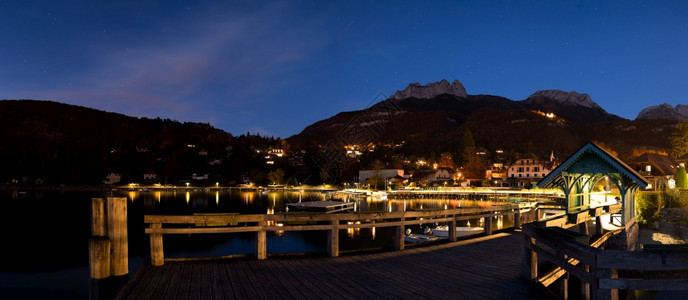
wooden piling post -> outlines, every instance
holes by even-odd
[[[602,222],[601,216],[597,216],[596,219],[596,234],[601,235],[603,231]]]
[[[404,248],[404,233],[405,227],[404,225],[400,225],[395,227],[394,238],[394,249],[398,251],[399,250],[403,250]],[[404,218],[402,217],[400,221],[403,222]]]
[[[151,233],[150,236],[151,258],[151,264],[154,266],[162,266],[164,263],[164,255],[162,233]],[[150,228],[158,229],[162,228],[162,223],[150,223]]]
[[[337,220],[333,220],[329,222],[332,227],[333,228],[331,230],[327,231],[327,245],[330,257],[338,257],[339,253],[339,221]]]
[[[107,202],[108,236],[112,243],[111,250],[111,275],[116,276],[122,276],[128,274],[128,244],[127,221],[127,198],[123,197],[108,197]]]
[[[583,222],[579,224],[579,232],[585,234],[589,234],[589,230],[587,224],[587,222]]]
[[[105,203],[103,198],[92,198],[91,205],[91,228],[92,236],[89,241],[89,253],[90,279],[104,279],[110,276],[111,272],[111,242],[107,237],[107,232],[105,208]]]
[[[256,232],[256,249],[255,251],[256,259],[261,260],[263,260],[267,258],[267,252],[266,231],[264,227],[265,225],[265,221],[263,221],[259,222],[261,228],[260,230]]]
[[[604,289],[600,288],[599,283],[600,279],[614,279],[618,278],[618,270],[614,269],[598,269],[591,266],[591,273],[596,275],[597,280],[594,281],[591,285],[591,293],[594,299],[602,299],[619,300],[618,289]]]
[[[105,210],[105,202],[103,198],[92,198],[91,207],[91,235],[94,237],[107,237],[107,226]]]
[[[451,242],[453,242],[457,240],[456,229],[456,223],[457,223],[454,215],[452,215],[452,220],[448,222],[448,240]]]
[[[591,290],[591,286],[589,282],[585,280],[581,280],[580,288],[581,288],[580,294],[582,299],[586,299],[587,300],[591,299],[591,295],[590,290]],[[585,272],[590,273],[590,266],[588,265],[582,265],[582,268]]]
[[[520,211],[516,211],[514,214],[514,229],[519,229],[520,227],[520,222],[521,224],[520,218],[521,216]]]
[[[485,217],[484,220],[484,231],[486,235],[492,235],[492,218],[490,217]]]
[[[569,279],[569,274],[568,272],[562,276],[558,279],[559,283],[558,284],[559,295],[560,299],[566,300],[569,298],[568,291],[569,287],[568,283]],[[567,260],[567,256],[563,253],[561,249],[557,249],[557,256],[558,256],[565,261]]]
[[[89,253],[90,275],[90,279],[105,279],[109,277],[111,273],[110,251],[111,245],[111,241],[105,237],[94,237],[89,240]]]
[[[527,247],[530,245],[535,245],[536,243],[535,239],[525,235],[524,236],[525,239],[523,249],[523,256],[522,263],[523,275],[527,277],[530,280],[537,278],[538,271],[537,270],[538,266],[538,262],[537,253]]]

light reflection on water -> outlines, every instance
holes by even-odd
[[[79,295],[88,295],[88,240],[90,236],[90,199],[94,197],[102,198],[106,194],[102,191],[62,192],[56,191],[27,191],[9,190],[0,192],[0,200],[5,208],[0,212],[3,227],[14,229],[6,233],[5,240],[10,246],[3,249],[5,259],[0,264],[0,274],[9,280],[27,272],[26,266],[20,262],[46,257],[39,262],[40,270],[30,270],[35,274],[49,274],[49,279],[37,278],[31,283],[39,289],[49,287],[59,278],[72,278]],[[331,198],[325,193],[298,191],[276,191],[265,193],[250,191],[213,190],[129,191],[124,190],[112,192],[113,197],[128,197],[130,274],[134,273],[149,255],[149,237],[144,233],[143,214],[192,214],[196,212],[226,212],[246,214],[261,214],[286,212],[286,203],[297,203],[301,201],[319,201]],[[255,234],[231,234],[193,235],[165,235],[164,240],[165,257],[199,257],[238,254],[250,254],[254,252]],[[472,206],[487,206],[493,204],[489,201],[409,199],[401,200],[364,198],[354,202],[355,211],[407,211],[425,209],[447,209]],[[268,253],[326,252],[326,233],[321,231],[311,232],[278,231],[267,233]],[[392,244],[393,228],[373,227],[340,231],[340,250],[349,250],[365,248],[387,247]],[[513,225],[513,219],[508,217],[491,218],[495,229]],[[48,254],[35,255],[35,249],[44,249],[46,245],[59,245]],[[40,222],[26,222],[23,215],[16,212],[32,212]],[[36,232],[45,232],[42,240],[26,240],[26,236],[34,236]],[[458,226],[465,226],[470,222],[474,227],[480,220],[459,221]],[[411,226],[414,231],[420,232],[423,226],[434,226],[429,223]],[[67,274],[76,268],[82,276],[74,276]],[[0,279],[0,290],[4,286]],[[21,272],[14,271],[21,268]]]
[[[179,197],[177,191],[125,191],[123,196],[128,197],[131,202],[143,201],[145,213],[182,213],[205,212],[232,212],[260,214],[265,212],[265,208],[270,207],[276,212],[285,212],[287,203],[328,200],[332,198],[325,193],[317,192],[287,191],[272,191],[268,192],[215,190],[211,191],[195,190],[187,190]],[[367,197],[357,200],[347,199],[343,201],[354,202],[354,211],[382,211],[391,212],[420,210],[451,209],[465,207],[487,207],[502,204],[498,202],[484,200],[430,199],[383,199]]]

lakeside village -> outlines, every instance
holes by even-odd
[[[110,172],[102,182],[108,186],[132,190],[163,189],[234,188],[260,190],[274,190],[279,189],[335,191],[341,190],[372,195],[382,195],[394,190],[454,190],[480,188],[492,190],[509,189],[533,189],[540,180],[544,178],[561,163],[552,150],[545,158],[532,153],[520,154],[498,149],[493,151],[473,146],[465,147],[457,159],[449,152],[445,152],[435,159],[401,155],[392,151],[404,145],[396,144],[345,145],[337,154],[343,157],[328,157],[339,165],[325,164],[317,168],[318,159],[311,158],[305,150],[295,151],[271,146],[266,149],[250,149],[254,156],[267,172],[253,170],[242,175],[240,180],[223,181],[220,176],[206,170],[223,164],[223,160],[204,149],[196,150],[196,145],[186,145],[197,157],[196,161],[207,161],[208,168],[201,168],[176,184],[163,184],[159,175],[152,168],[139,175],[140,181],[131,180],[137,177],[128,176],[129,182],[124,181],[121,173]],[[663,190],[675,188],[677,171],[688,162],[688,155],[676,159],[665,153],[650,151],[634,157],[625,162],[632,168],[650,182],[648,189]],[[301,171],[309,169],[307,161],[316,161],[317,176],[321,181],[309,180],[312,176]],[[339,172],[334,174],[328,168],[339,168]],[[320,148],[320,157],[328,150]],[[386,154],[372,156],[375,151]],[[231,145],[226,156],[231,156]],[[366,161],[366,167],[359,167]],[[607,186],[607,191],[613,187]]]

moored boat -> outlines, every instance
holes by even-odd
[[[460,237],[475,235],[483,233],[484,229],[481,227],[456,227],[456,234],[457,238]],[[441,225],[432,229],[434,236],[441,237],[448,237],[448,225]]]
[[[421,243],[435,241],[439,240],[439,237],[427,234],[414,234],[411,231],[411,229],[407,229],[405,233],[404,240],[407,243]],[[427,230],[426,229],[426,233],[429,231]]]

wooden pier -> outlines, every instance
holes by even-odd
[[[539,290],[522,277],[520,273],[523,234],[518,229],[474,239],[390,252],[340,256],[335,258],[323,257],[272,257],[266,260],[238,259],[191,261],[168,261],[162,266],[144,265],[119,293],[116,299],[338,299],[423,298],[446,299],[535,299],[546,298]]]
[[[333,213],[349,211],[354,210],[354,202],[330,201],[309,201],[307,202],[291,203],[287,203],[287,209],[293,212],[297,211],[304,212],[310,212]]]
[[[533,191],[529,190],[497,189],[487,189],[440,188],[436,189],[412,190],[398,190],[387,193],[387,199],[394,199],[398,200],[411,199],[427,199],[450,200],[465,200],[482,201],[505,202],[535,202],[544,203],[563,202],[558,192],[551,190]]]

